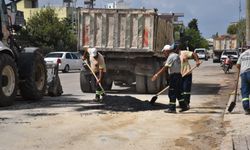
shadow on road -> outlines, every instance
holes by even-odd
[[[147,101],[143,101],[131,96],[113,96],[109,95],[105,96],[105,98],[101,103],[97,102],[95,102],[92,100],[77,98],[72,98],[71,96],[65,95],[63,96],[51,98],[46,96],[43,100],[38,101],[34,101],[22,100],[21,98],[16,101],[14,105],[8,107],[4,107],[0,108],[0,111],[8,110],[12,111],[28,109],[44,109],[49,111],[50,109],[57,108],[66,108],[73,109],[73,111],[87,111],[91,110],[112,111],[124,111],[135,112],[142,111],[159,110],[168,108],[168,105],[164,104],[156,103],[152,105]],[[41,113],[35,114],[30,114],[33,115],[37,116],[50,115],[56,115],[54,114],[50,114],[44,113],[46,114],[39,112]]]
[[[220,84],[216,84],[200,83],[194,83],[192,86],[192,95],[214,95],[218,94],[220,89],[222,88]]]
[[[78,108],[77,111],[85,111],[93,109],[98,109],[112,111],[124,111],[135,112],[142,111],[159,110],[168,108],[168,105],[164,104],[157,103],[153,105],[149,104],[149,102],[147,101],[142,101],[134,97],[128,96],[106,96],[102,103],[95,105],[83,106],[82,108]]]

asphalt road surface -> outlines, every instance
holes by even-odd
[[[46,97],[40,101],[25,101],[19,98],[13,106],[0,108],[0,150],[43,150],[48,149],[59,150],[63,149],[82,150],[104,150],[108,149],[139,150],[163,150],[184,149],[201,150],[220,149],[221,140],[225,135],[223,116],[230,94],[233,90],[235,83],[235,75],[234,71],[225,75],[219,65],[214,63],[210,60],[204,62],[200,67],[193,72],[193,86],[191,102],[191,108],[188,112],[173,114],[168,114],[164,112],[168,105],[169,100],[166,93],[159,95],[155,106],[149,105],[147,101],[151,99],[154,95],[150,94],[135,94],[135,86],[128,87],[124,86],[113,86],[112,91],[107,91],[108,97],[101,103],[92,102],[95,93],[82,93],[80,89],[79,76],[79,72],[60,73],[64,94],[59,97]]]

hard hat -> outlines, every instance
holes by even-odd
[[[90,56],[94,57],[97,56],[97,49],[95,48],[90,48],[89,52]]]
[[[162,53],[164,51],[173,50],[174,49],[174,45],[165,45],[162,50]]]

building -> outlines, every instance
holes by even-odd
[[[208,43],[209,47],[209,50],[212,50],[213,48],[214,43],[214,39],[213,38],[210,38],[206,39]]]
[[[39,7],[38,4],[38,0],[20,0],[18,1],[17,2],[17,10],[19,10],[23,12],[24,13],[24,17],[26,21],[36,13],[42,9],[45,9],[45,7]],[[66,6],[56,7],[50,6],[50,8],[53,8],[58,16],[59,18],[63,18],[70,17],[71,18],[74,11],[73,7],[64,7]]]
[[[237,47],[237,36],[235,35],[219,35],[219,36],[214,38],[213,47],[214,50],[223,50],[236,49]]]
[[[110,9],[128,9],[129,8],[127,4],[122,0],[117,0],[119,1],[115,1],[111,3],[107,3],[104,7]]]

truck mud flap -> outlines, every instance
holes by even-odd
[[[56,96],[61,96],[63,92],[62,86],[60,80],[58,73],[58,64],[46,64],[47,72],[48,79],[47,80],[47,85],[48,89],[47,94],[49,96],[55,97]]]

